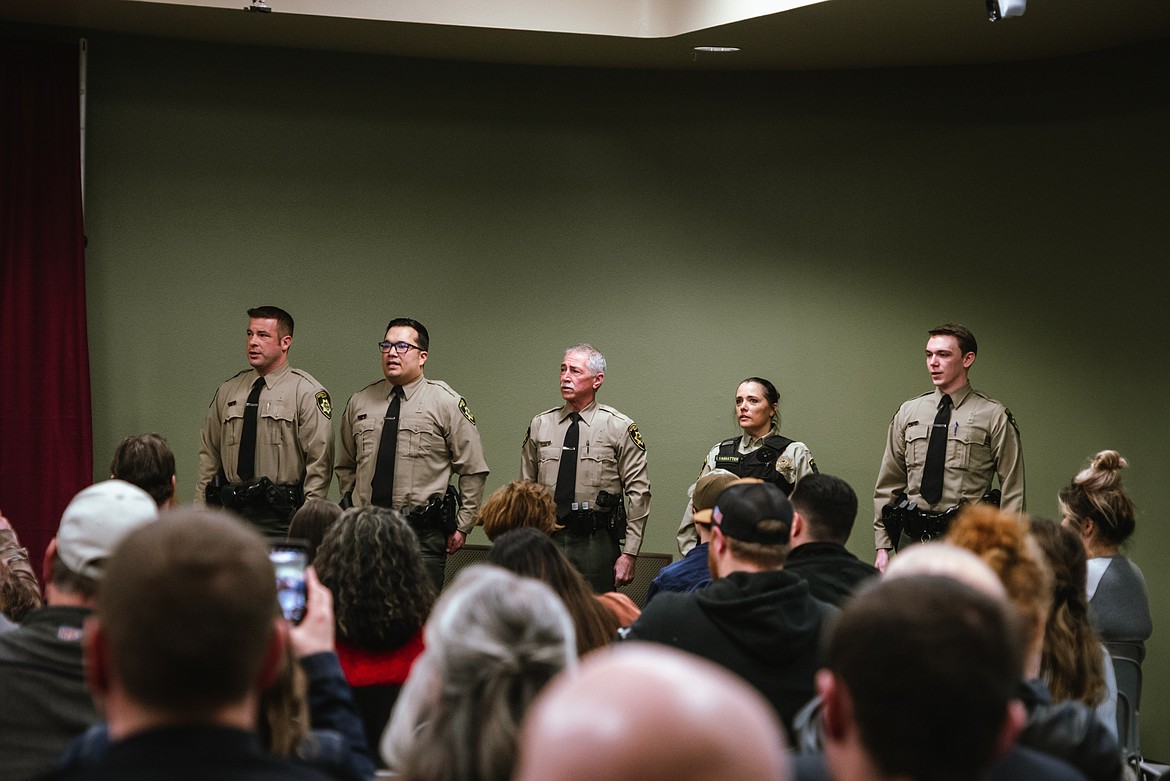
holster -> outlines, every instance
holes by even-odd
[[[416,530],[435,528],[439,529],[447,537],[458,529],[457,525],[459,505],[459,496],[454,486],[448,485],[446,492],[441,495],[436,493],[430,497],[426,505],[415,508],[406,514],[407,519]]]
[[[227,483],[221,472],[207,487],[205,495],[208,504],[220,506],[230,510],[239,510],[248,507],[269,509],[276,517],[290,519],[304,502],[303,486],[296,484],[281,485],[273,483],[269,477],[238,484]]]
[[[895,550],[898,550],[901,533],[916,541],[924,542],[944,537],[951,523],[968,501],[965,500],[943,511],[935,512],[921,510],[904,495],[899,495],[894,502],[883,507],[882,514],[886,529]],[[993,488],[978,501],[998,507],[1001,499],[1001,491]]]
[[[596,499],[597,506],[603,510],[606,516],[607,524],[606,528],[613,542],[620,545],[621,541],[625,538],[627,530],[627,510],[623,494],[611,494],[606,491],[600,491]]]

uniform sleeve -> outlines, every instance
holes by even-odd
[[[334,472],[337,478],[339,491],[342,498],[354,490],[356,482],[357,450],[353,426],[355,393],[348,401],[341,420],[338,435],[339,444]]]
[[[715,445],[709,452],[694,483],[690,487],[687,492],[687,500],[679,527],[676,533],[676,539],[679,551],[684,556],[698,544],[699,540],[697,532],[694,526],[692,500],[698,478],[714,470],[715,457],[718,451],[719,445]]]
[[[812,454],[806,444],[802,442],[794,442],[788,448],[790,457],[793,463],[793,486],[801,479],[811,474],[817,473],[818,469]]]
[[[992,444],[1001,491],[1001,508],[1007,511],[1020,513],[1025,511],[1025,488],[1023,455],[1019,432],[1011,413],[1005,409],[992,432]]]
[[[201,433],[201,442],[199,454],[199,471],[193,504],[198,507],[206,506],[205,489],[208,484],[222,468],[221,453],[220,449],[222,432],[220,406],[221,388],[217,390],[212,402],[207,411]]]
[[[458,487],[461,503],[458,520],[458,530],[468,533],[474,527],[489,471],[484,454],[480,434],[475,424],[456,406],[452,406],[449,415],[447,442],[451,455],[451,469],[459,475]],[[460,398],[460,406],[466,407]]]
[[[891,421],[888,432],[886,445],[875,488],[874,501],[874,515],[875,549],[892,549],[893,545],[886,530],[881,510],[894,499],[894,495],[907,492],[907,474],[905,464],[905,441],[903,417],[900,410]]]
[[[622,432],[620,443],[618,447],[619,454],[618,465],[623,492],[629,501],[627,513],[627,530],[622,552],[636,556],[640,549],[645,526],[650,510],[651,495],[647,469],[646,450],[634,442],[635,426],[631,423],[629,428]]]
[[[328,403],[327,392],[322,387],[304,383],[299,394],[298,405],[298,437],[305,464],[304,494],[306,498],[327,499],[333,471],[333,434],[330,420],[318,403],[316,394],[324,392]]]
[[[539,467],[538,462],[538,447],[533,434],[538,418],[534,417],[530,424],[521,448],[520,479],[535,482],[537,481]]]

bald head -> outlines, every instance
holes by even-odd
[[[967,549],[946,542],[937,541],[911,546],[897,555],[884,574],[885,580],[909,576],[932,575],[949,577],[996,599],[1006,599],[1007,594],[1001,580],[985,561]]]
[[[742,781],[785,781],[789,776],[782,733],[774,712],[760,694],[743,681],[715,664],[663,646],[637,643],[596,652],[585,658],[576,675],[560,677],[540,695],[526,719],[522,734],[517,781],[581,781],[603,777],[615,781],[714,781],[732,778]]]

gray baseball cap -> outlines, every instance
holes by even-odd
[[[121,480],[111,479],[94,484],[78,493],[70,502],[63,513],[57,535],[57,556],[70,571],[96,580],[100,579],[105,561],[125,536],[141,526],[157,520],[159,513],[158,507],[151,496],[137,486]]]

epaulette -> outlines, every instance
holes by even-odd
[[[632,419],[611,406],[599,403],[598,404],[598,409],[606,412],[621,420],[632,423]]]

